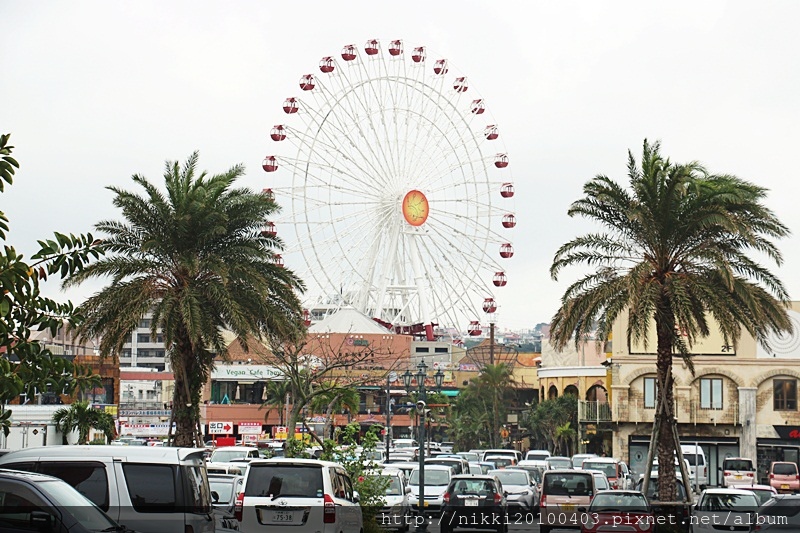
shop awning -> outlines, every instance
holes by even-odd
[[[445,390],[440,392],[442,394],[449,397],[454,397],[458,395],[460,391],[458,390]]]

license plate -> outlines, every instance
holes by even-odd
[[[735,478],[735,479],[739,480],[737,479],[741,479],[744,477],[740,475],[736,475]]]
[[[576,509],[576,505],[574,504],[562,504],[560,507],[561,510],[568,511],[573,511]]]
[[[788,484],[781,484],[781,489],[784,490],[788,490],[790,487],[790,485]]]
[[[289,511],[274,511],[272,515],[272,523],[290,523],[294,521],[294,513]]]
[[[466,501],[465,499],[465,505],[468,506],[478,506],[478,500],[471,499],[467,499]]]

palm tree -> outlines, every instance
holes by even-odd
[[[66,407],[60,408],[53,413],[52,419],[56,426],[57,430],[61,432],[63,436],[64,444],[67,444],[67,435],[73,431],[77,430],[79,435],[78,444],[87,444],[89,432],[92,428],[103,431],[108,440],[112,440],[115,435],[115,427],[113,417],[108,413],[90,407],[88,402],[82,402],[78,401]]]
[[[576,436],[577,434],[570,421],[566,421],[565,423],[557,426],[554,435],[554,442],[556,446],[556,449],[560,450],[561,455],[567,456],[571,456],[571,444]]]
[[[330,388],[332,389],[314,397],[311,401],[310,405],[312,412],[324,412],[326,417],[325,430],[324,434],[326,438],[333,438],[333,414],[346,409],[353,413],[357,413],[359,408],[360,398],[359,392],[354,388]]]
[[[287,401],[287,396],[290,392],[291,384],[287,379],[280,381],[271,381],[267,382],[264,393],[264,400],[262,406],[268,408],[265,417],[265,421],[271,411],[276,410],[278,411],[280,423],[281,426],[285,425],[284,409]]]
[[[110,284],[88,299],[79,309],[85,319],[78,330],[84,337],[101,339],[100,349],[102,354],[118,354],[142,317],[152,312],[152,334],[161,329],[175,379],[172,416],[176,426],[174,444],[181,446],[199,445],[199,404],[202,387],[208,380],[215,356],[225,358],[228,352],[223,329],[232,331],[244,350],[248,352],[248,337],[272,342],[296,338],[302,334],[302,310],[296,292],[303,289],[302,282],[288,269],[276,263],[275,251],[282,247],[281,240],[265,230],[268,219],[278,208],[270,195],[233,186],[245,170],[240,164],[221,174],[211,176],[196,172],[198,155],[195,151],[181,168],[177,162],[167,162],[164,175],[166,194],[141,175],[133,175],[132,180],[145,191],[142,196],[114,187],[108,187],[116,195],[112,203],[122,210],[125,221],[100,221],[95,228],[107,236],[102,245],[107,254],[68,280],[67,285],[77,285],[91,278],[109,277]]]
[[[709,335],[712,320],[717,324],[726,344],[736,344],[743,328],[765,347],[768,335],[790,332],[792,328],[787,312],[788,295],[779,279],[746,254],[754,252],[781,264],[781,254],[771,239],[787,236],[789,231],[762,202],[767,190],[731,175],[710,175],[699,163],[674,164],[661,156],[659,143],[651,144],[645,140],[640,168],[631,152],[628,157],[629,190],[601,174],[583,186],[584,197],[570,205],[569,216],[580,215],[599,222],[607,231],[581,236],[563,245],[556,253],[550,272],[554,280],[565,267],[584,263],[594,270],[568,287],[551,324],[551,343],[562,349],[573,337],[576,342],[596,326],[598,338],[607,339],[615,320],[628,310],[627,341],[647,343],[649,326],[655,322],[659,394],[656,408],[660,428],[656,437],[659,464],[671,464],[676,451],[673,439],[674,410],[672,366],[674,353],[682,355],[693,372],[688,352],[695,341]],[[675,499],[674,470],[665,469],[659,482],[661,499]]]
[[[483,411],[488,415],[486,419],[488,423],[489,441],[492,447],[498,447],[500,440],[499,434],[505,420],[507,411],[506,407],[515,400],[515,385],[512,368],[503,362],[495,365],[488,364],[483,366],[478,377],[473,380],[464,392],[467,399],[473,399],[483,406]]]

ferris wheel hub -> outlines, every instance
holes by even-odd
[[[409,225],[416,227],[421,226],[427,220],[429,213],[429,204],[425,194],[415,189],[408,192],[403,199],[401,206],[403,217]]]

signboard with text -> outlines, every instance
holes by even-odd
[[[236,380],[245,381],[272,380],[281,380],[285,379],[283,372],[279,368],[263,365],[218,365],[212,370],[211,377],[212,380],[226,381],[232,381]]]
[[[146,436],[168,436],[169,425],[167,422],[162,424],[120,424],[119,435]],[[173,424],[173,428],[175,428],[175,424]]]
[[[227,422],[213,421],[209,423],[209,434],[214,435],[224,435],[233,433],[233,422]]]
[[[262,424],[259,422],[238,422],[238,433],[241,435],[260,435],[262,431]]]

